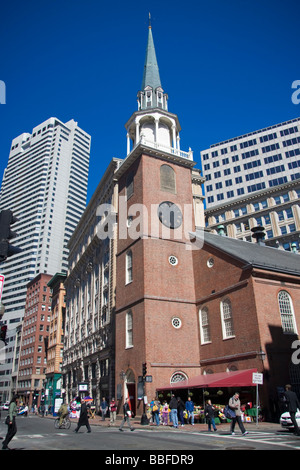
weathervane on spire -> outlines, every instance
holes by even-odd
[[[149,11],[149,29],[151,29],[151,15]]]

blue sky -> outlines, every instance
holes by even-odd
[[[92,138],[88,195],[89,200],[112,157],[126,158],[126,131],[124,125],[137,108],[136,96],[141,86],[148,31],[148,12],[151,12],[153,34],[162,85],[169,96],[169,111],[177,114],[181,125],[181,149],[187,151],[190,146],[194,152],[194,159],[200,168],[200,152],[214,143],[300,116],[300,106],[292,103],[292,82],[300,79],[299,60],[299,30],[300,2],[296,0],[215,0],[211,1],[193,0],[136,0],[104,2],[100,0],[10,0],[1,4],[0,52],[0,79],[6,83],[6,104],[0,104],[0,176],[7,163],[12,139],[24,132],[31,132],[36,125],[53,116],[65,122],[73,118]]]

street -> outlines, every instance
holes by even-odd
[[[118,460],[125,455],[127,459],[130,457],[143,456],[143,463],[154,463],[160,452],[164,455],[169,450],[169,459],[173,458],[173,462],[159,462],[163,463],[175,463],[188,464],[195,463],[202,450],[287,450],[300,450],[300,438],[287,431],[281,430],[280,425],[261,423],[257,426],[253,422],[248,428],[249,434],[242,436],[238,430],[234,437],[230,434],[228,425],[220,426],[217,432],[209,433],[204,425],[196,427],[187,426],[183,428],[175,429],[169,427],[141,426],[137,425],[132,433],[125,424],[123,433],[117,427],[109,427],[107,421],[103,424],[90,421],[92,432],[88,434],[85,427],[81,427],[78,433],[73,433],[77,423],[73,422],[69,430],[55,429],[53,419],[32,415],[26,417],[17,417],[17,434],[10,443],[9,448],[16,450],[49,450],[97,450],[101,451],[100,458],[102,463],[109,464],[125,463]],[[2,416],[0,424],[0,436],[4,439],[7,427]],[[5,454],[11,455],[11,452],[2,451],[1,458]],[[133,466],[138,466],[134,462],[128,461]],[[174,461],[182,458],[183,461]]]

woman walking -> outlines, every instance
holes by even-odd
[[[82,399],[81,403],[81,407],[80,414],[76,429],[73,431],[76,433],[79,431],[80,427],[85,425],[88,433],[91,433],[91,428],[89,422],[87,405],[84,399]]]
[[[18,399],[19,399],[17,395],[14,395],[10,403],[9,408],[7,420],[8,428],[7,434],[2,444],[2,450],[9,450],[8,445],[9,443],[13,438],[17,432],[16,419],[17,413]]]

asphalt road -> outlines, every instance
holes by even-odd
[[[87,434],[85,426],[81,428],[77,434],[73,432],[77,424],[72,423],[70,430],[55,429],[53,419],[31,415],[27,417],[17,417],[18,432],[10,444],[10,449],[28,451],[44,451],[63,450],[67,451],[84,450],[96,450],[101,451],[101,461],[106,464],[129,464],[135,468],[139,464],[132,461],[117,461],[116,459],[137,457],[144,458],[143,464],[149,463],[154,464],[191,464],[197,461],[202,451],[221,450],[233,451],[268,450],[300,450],[300,438],[288,432],[280,431],[280,426],[260,429],[253,426],[249,430],[249,434],[242,436],[238,430],[234,437],[225,429],[221,429],[214,433],[209,433],[205,430],[198,430],[192,431],[185,428],[174,429],[162,427],[138,427],[132,432],[124,425],[124,432],[120,432],[117,427],[102,426],[91,423],[92,432]],[[0,424],[0,436],[4,438],[7,428],[2,417]],[[167,450],[170,462],[163,461],[159,462],[154,460],[159,458],[158,454],[165,455]],[[1,459],[6,454],[12,455],[10,451],[1,451]],[[12,454],[16,456],[16,451]]]

